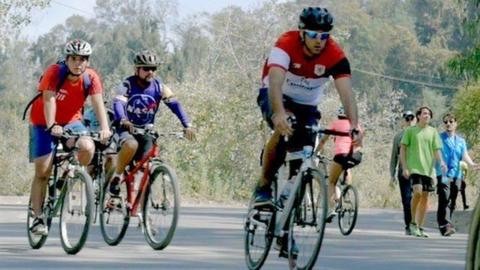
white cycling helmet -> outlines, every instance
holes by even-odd
[[[87,42],[83,40],[79,39],[75,39],[68,42],[66,44],[64,48],[64,53],[66,56],[70,55],[89,56],[91,55],[92,51],[91,45]]]

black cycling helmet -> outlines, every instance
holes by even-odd
[[[92,50],[91,45],[87,42],[83,40],[79,39],[75,39],[66,43],[65,47],[64,48],[64,53],[66,56],[73,55],[86,56],[90,56],[92,52]]]
[[[136,54],[134,58],[134,65],[137,67],[157,67],[159,63],[157,55],[153,52],[148,50],[144,50]]]
[[[333,27],[333,23],[334,19],[330,12],[326,8],[314,7],[307,7],[309,8],[304,8],[300,15],[299,20],[299,26],[298,24],[299,29],[320,30],[326,32],[330,31]]]

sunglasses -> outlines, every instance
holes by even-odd
[[[414,118],[414,116],[412,115],[408,115],[403,118],[407,121],[412,121]]]
[[[325,40],[329,38],[330,34],[327,32],[321,32],[321,33],[314,31],[309,30],[305,30],[305,34],[310,38],[315,39]]]
[[[445,123],[443,124],[452,124],[456,122],[453,120],[448,120],[443,122]]]
[[[157,69],[157,67],[150,67],[146,66],[148,67],[141,67],[142,69],[143,70],[147,72],[150,71],[156,71]]]

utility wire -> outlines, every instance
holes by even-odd
[[[77,8],[67,4],[65,4],[55,0],[52,0],[52,2],[56,4],[73,10],[81,12],[90,16],[94,16],[94,14],[90,12]]]
[[[395,77],[383,74],[358,69],[354,68],[351,69],[353,70],[360,73],[361,73],[382,78],[396,81],[400,81],[414,84],[426,86],[436,88],[448,89],[453,90],[458,90],[458,86],[445,85],[433,83],[424,82],[413,80],[402,78]]]

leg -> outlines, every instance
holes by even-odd
[[[401,196],[404,215],[405,228],[408,230],[410,224],[412,220],[411,208],[412,192],[412,187],[410,179],[405,178],[400,172],[398,176],[399,181],[399,185]]]
[[[38,217],[42,215],[43,211],[42,207],[46,193],[46,188],[48,183],[48,179],[51,173],[51,169],[53,157],[51,153],[44,156],[38,158],[34,160],[35,172],[31,188],[31,203],[35,216]]]
[[[428,192],[425,192],[425,191],[421,193],[420,199],[418,204],[417,213],[418,218],[417,220],[418,222],[417,223],[419,227],[423,227],[425,219],[426,212],[428,203]]]
[[[466,200],[466,183],[464,179],[462,179],[461,182],[461,186],[460,191],[461,193],[463,206],[464,210],[468,209],[469,207]]]
[[[335,201],[340,199],[336,197],[335,192],[336,194],[335,189],[337,182],[338,179],[343,170],[343,167],[339,164],[335,162],[332,162],[330,167],[328,180],[329,180],[328,194],[329,202],[329,208],[331,209],[334,207]]]
[[[91,138],[87,137],[80,137],[77,142],[76,144],[79,150],[78,151],[78,159],[81,165],[86,166],[90,163],[93,157],[95,149],[95,146]]]
[[[413,194],[411,204],[411,215],[413,223],[418,224],[419,219],[417,217],[417,210],[419,207],[419,206],[423,191],[422,186],[421,184],[416,184],[414,185],[413,186]]]
[[[117,165],[115,171],[116,174],[121,175],[124,171],[127,165],[130,163],[136,152],[138,147],[138,143],[133,137],[124,141],[119,152],[117,156]]]
[[[286,153],[285,144],[284,142],[279,142],[282,138],[279,132],[275,131],[272,135],[269,140],[265,146],[262,158],[262,171],[260,179],[257,186],[261,187],[270,186],[271,182],[278,170],[281,166],[285,158]]]
[[[446,209],[447,209],[448,204],[449,190],[449,185],[445,183],[441,183],[443,182],[439,178],[437,186],[438,201],[437,218],[437,222],[439,226],[440,230],[441,230],[442,226],[444,226],[449,223],[446,217],[447,213]]]
[[[450,218],[456,208],[456,202],[458,194],[458,188],[455,177],[452,182],[451,180],[450,187],[450,200],[449,198],[450,203],[449,208],[450,206]]]

